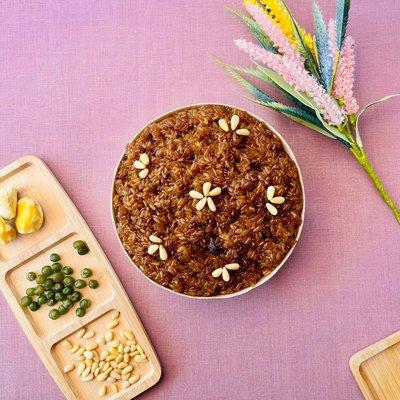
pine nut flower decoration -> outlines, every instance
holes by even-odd
[[[252,69],[225,63],[216,57],[216,62],[225,68],[239,84],[245,88],[256,99],[257,103],[274,110],[295,121],[344,145],[362,167],[400,224],[400,210],[388,193],[372,167],[366,154],[358,128],[359,118],[367,107],[396,95],[388,96],[363,108],[361,112],[354,94],[355,52],[355,40],[346,34],[351,0],[337,0],[336,18],[330,18],[327,24],[318,5],[315,1],[312,9],[315,31],[314,40],[298,23],[293,17],[284,0],[243,0],[248,15],[233,9],[232,11],[247,27],[258,43],[254,43],[243,39],[238,39],[234,42],[237,48],[248,54],[253,63]],[[266,83],[281,91],[288,102],[283,103],[276,100],[247,79],[246,76],[260,80],[264,88]],[[274,212],[271,204],[267,207]]]

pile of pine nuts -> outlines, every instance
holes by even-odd
[[[111,391],[107,384],[103,384],[98,391],[98,394],[101,398],[109,393],[118,393],[120,389],[126,389],[140,380],[140,376],[135,370],[135,364],[140,363],[149,362],[143,349],[138,343],[132,331],[128,330],[120,330],[118,336],[113,331],[119,324],[119,318],[120,314],[118,311],[113,314],[110,322],[107,326],[108,330],[104,336],[99,336],[96,340],[85,345],[81,343],[73,344],[69,339],[63,340],[63,347],[69,350],[73,358],[72,362],[64,366],[64,372],[69,373],[74,370],[83,382],[88,382],[94,380],[101,382],[106,382],[110,384]],[[93,339],[96,335],[94,331],[83,328],[76,335],[77,339],[86,340]]]

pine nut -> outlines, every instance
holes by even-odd
[[[96,342],[100,345],[104,345],[106,342],[104,337],[102,336],[98,338],[97,337]]]
[[[133,341],[135,340],[129,340],[126,342],[126,346],[127,345],[131,346],[137,344]],[[124,335],[126,336],[126,332],[130,332],[131,333],[130,331],[124,331]]]
[[[216,207],[214,202],[211,197],[209,197],[207,198],[207,202],[209,209],[213,212],[217,211],[216,210]]]
[[[230,280],[230,276],[228,270],[224,267],[222,270],[222,279],[226,282],[228,282]]]
[[[272,204],[268,203],[267,202],[266,206],[268,210],[273,216],[277,215],[277,211],[276,206],[275,208]]]
[[[226,132],[230,131],[229,130],[229,127],[226,120],[224,119],[220,119],[218,122],[219,127],[222,129]]]
[[[109,374],[107,374],[104,372],[100,374],[96,377],[96,380],[100,382],[105,381],[108,375]]]
[[[69,340],[65,340],[62,342],[62,346],[65,348],[70,350],[73,347],[71,342]]]
[[[208,198],[204,197],[198,202],[197,201],[196,207],[195,205],[196,210],[201,211],[204,207],[207,201],[207,199]]]
[[[230,264],[226,264],[225,267],[226,268],[229,270],[238,270],[240,267],[241,266],[237,263],[232,263]]]
[[[117,384],[113,383],[112,385],[112,389],[113,393],[118,393],[118,388]]]
[[[189,196],[194,199],[202,199],[204,197],[203,194],[200,193],[194,190],[192,190],[189,192]]]
[[[235,114],[231,118],[231,129],[234,131],[237,127],[239,124],[239,120],[240,122],[239,116]]]
[[[151,242],[159,244],[162,243],[162,239],[161,239],[155,235],[151,235],[150,234],[149,239]]]
[[[144,164],[140,161],[139,160],[135,160],[133,166],[134,164],[134,168],[141,170],[145,169],[146,168],[145,164]]]
[[[211,183],[209,182],[205,182],[203,185],[203,195],[207,197],[209,194],[211,187]]]
[[[150,161],[149,157],[146,153],[142,153],[141,155],[140,153],[139,160],[145,165],[149,165]]]
[[[83,348],[79,348],[78,351],[75,352],[75,356],[79,356],[83,355],[85,349]]]
[[[88,376],[90,374],[91,370],[91,369],[90,367],[86,367],[84,371],[83,371],[81,375],[84,377]]]
[[[115,360],[117,356],[113,354],[110,355],[106,357],[106,361],[110,361]]]
[[[107,391],[107,386],[105,385],[101,387],[98,391],[98,395],[102,397],[104,397],[106,395]]]
[[[126,389],[130,386],[130,385],[129,381],[123,381],[121,385],[121,388]]]
[[[86,331],[86,330],[87,329],[83,328],[77,332],[76,337],[78,338],[82,338],[84,335]]]
[[[221,194],[221,189],[220,187],[216,187],[209,192],[209,196],[216,196]]]
[[[273,186],[268,186],[267,191],[267,198],[270,202],[271,200],[274,196],[275,192],[275,187]]]
[[[119,352],[117,353],[122,353],[124,348],[124,345],[121,343],[120,343],[117,350]]]
[[[108,351],[104,350],[103,350],[100,355],[100,359],[101,361],[105,360],[108,355]]]
[[[114,371],[111,371],[110,376],[118,380],[121,379],[121,375],[118,373]]]
[[[74,362],[78,362],[85,361],[85,357],[82,355],[83,356],[74,357]]]
[[[212,276],[215,278],[217,278],[221,275],[223,271],[222,272],[222,268],[218,268],[216,269],[212,272]]]
[[[72,352],[70,353],[76,353],[80,348],[80,346],[78,345],[74,345],[70,351]]]
[[[112,329],[116,327],[119,323],[119,321],[117,320],[113,320],[113,321],[109,323],[107,327],[108,329]]]
[[[86,382],[90,381],[94,379],[94,375],[92,374],[88,374],[90,375],[84,376],[81,377],[81,381]]]
[[[135,362],[140,363],[145,362],[145,358],[144,360],[143,357],[140,355],[135,355],[134,360]]]
[[[115,360],[117,363],[120,363],[123,359],[124,358],[122,354],[119,354]]]
[[[250,135],[250,131],[247,129],[238,129],[237,131],[236,129],[236,134],[243,136],[248,136]]]
[[[124,354],[124,362],[128,363],[130,358],[128,354]]]
[[[68,365],[65,365],[63,370],[66,374],[67,373],[71,371],[75,368],[74,365],[70,364],[66,364]]]
[[[107,342],[111,341],[113,340],[113,336],[114,336],[113,332],[109,331],[105,334],[105,338]],[[114,317],[113,319],[115,319]]]
[[[95,332],[91,330],[89,331],[88,331],[81,337],[84,339],[88,339],[92,338],[95,334]]]
[[[108,383],[115,383],[116,381],[116,379],[111,377],[108,377],[107,380]]]
[[[103,372],[105,372],[110,366],[110,362],[106,362],[106,363],[103,367]]]
[[[84,363],[80,363],[77,368],[77,374],[78,376],[82,375],[83,371],[85,370],[86,366]]]
[[[122,374],[126,374],[131,372],[133,370],[133,366],[130,365],[126,367],[122,370]]]
[[[143,179],[147,177],[149,173],[149,169],[146,168],[142,170],[139,172],[139,176],[142,180]]]
[[[116,311],[111,317],[112,320],[115,320],[119,318],[120,316],[120,312],[118,311]]]
[[[135,375],[131,375],[131,377],[129,379],[129,383],[132,384],[136,383],[140,378],[140,375],[138,374],[133,374]]]
[[[91,367],[91,372],[94,373],[94,372],[98,367],[98,363],[96,362],[94,362]]]
[[[94,376],[97,377],[99,375],[100,371],[100,367],[97,367],[94,372]]]
[[[120,344],[121,343],[117,340],[116,340],[109,342],[109,346],[112,347],[117,348]]]
[[[281,196],[276,196],[278,197],[272,197],[274,198],[270,199],[270,202],[274,204],[283,204],[285,202],[285,198]]]
[[[122,369],[128,366],[129,365],[125,362],[121,362],[118,364],[118,368],[121,369]]]
[[[159,255],[161,260],[164,261],[168,259],[168,255],[166,250],[164,246],[160,244],[159,247]]]

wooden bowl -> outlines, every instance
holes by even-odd
[[[238,109],[250,115],[266,125],[272,132],[282,143],[285,150],[296,166],[298,171],[303,197],[303,204],[301,217],[302,221],[296,236],[296,242],[286,255],[270,274],[264,276],[253,286],[247,287],[239,291],[229,294],[203,297],[199,296],[191,296],[174,291],[171,289],[161,285],[151,279],[134,263],[125,249],[117,231],[117,223],[113,205],[113,199],[115,192],[115,185],[116,175],[122,160],[125,154],[125,149],[122,154],[115,170],[112,183],[111,202],[111,213],[112,215],[114,228],[121,246],[124,252],[132,264],[150,281],[159,287],[181,296],[193,299],[201,299],[205,300],[210,299],[224,299],[238,296],[248,292],[270,280],[282,267],[290,256],[298,242],[303,228],[305,212],[305,195],[303,179],[300,168],[292,150],[285,140],[277,130],[261,118],[245,110],[235,106],[217,103],[201,103],[184,106],[170,111],[154,119],[147,124],[134,135],[131,142],[133,142],[150,124],[155,123],[177,112],[185,110],[194,107],[214,105],[219,106],[223,106]]]

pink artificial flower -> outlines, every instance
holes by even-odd
[[[292,46],[287,38],[279,27],[277,27],[263,11],[261,8],[254,4],[246,2],[245,6],[248,11],[265,32],[270,39],[275,45],[281,54],[282,54],[302,65],[304,64],[304,59]]]
[[[260,62],[278,74],[291,86],[297,91],[305,93],[312,98],[326,121],[332,125],[338,125],[342,123],[343,119],[343,115],[342,111],[338,105],[313,76],[309,74],[303,65],[299,65],[297,61],[292,59],[286,55],[283,56],[269,52],[259,46],[245,40],[241,39],[235,41],[236,46],[241,50],[245,51],[254,60]]]
[[[354,51],[355,43],[353,39],[349,36],[347,36],[344,41],[342,51],[341,51],[339,63],[334,82],[333,91],[333,96],[337,99],[342,99],[344,103],[344,110],[347,115],[355,114],[359,109],[359,107],[353,93],[355,63],[355,55]]]
[[[329,48],[333,62],[334,64],[336,59],[338,50],[337,43],[337,34],[336,21],[331,18],[328,23],[328,32]]]

